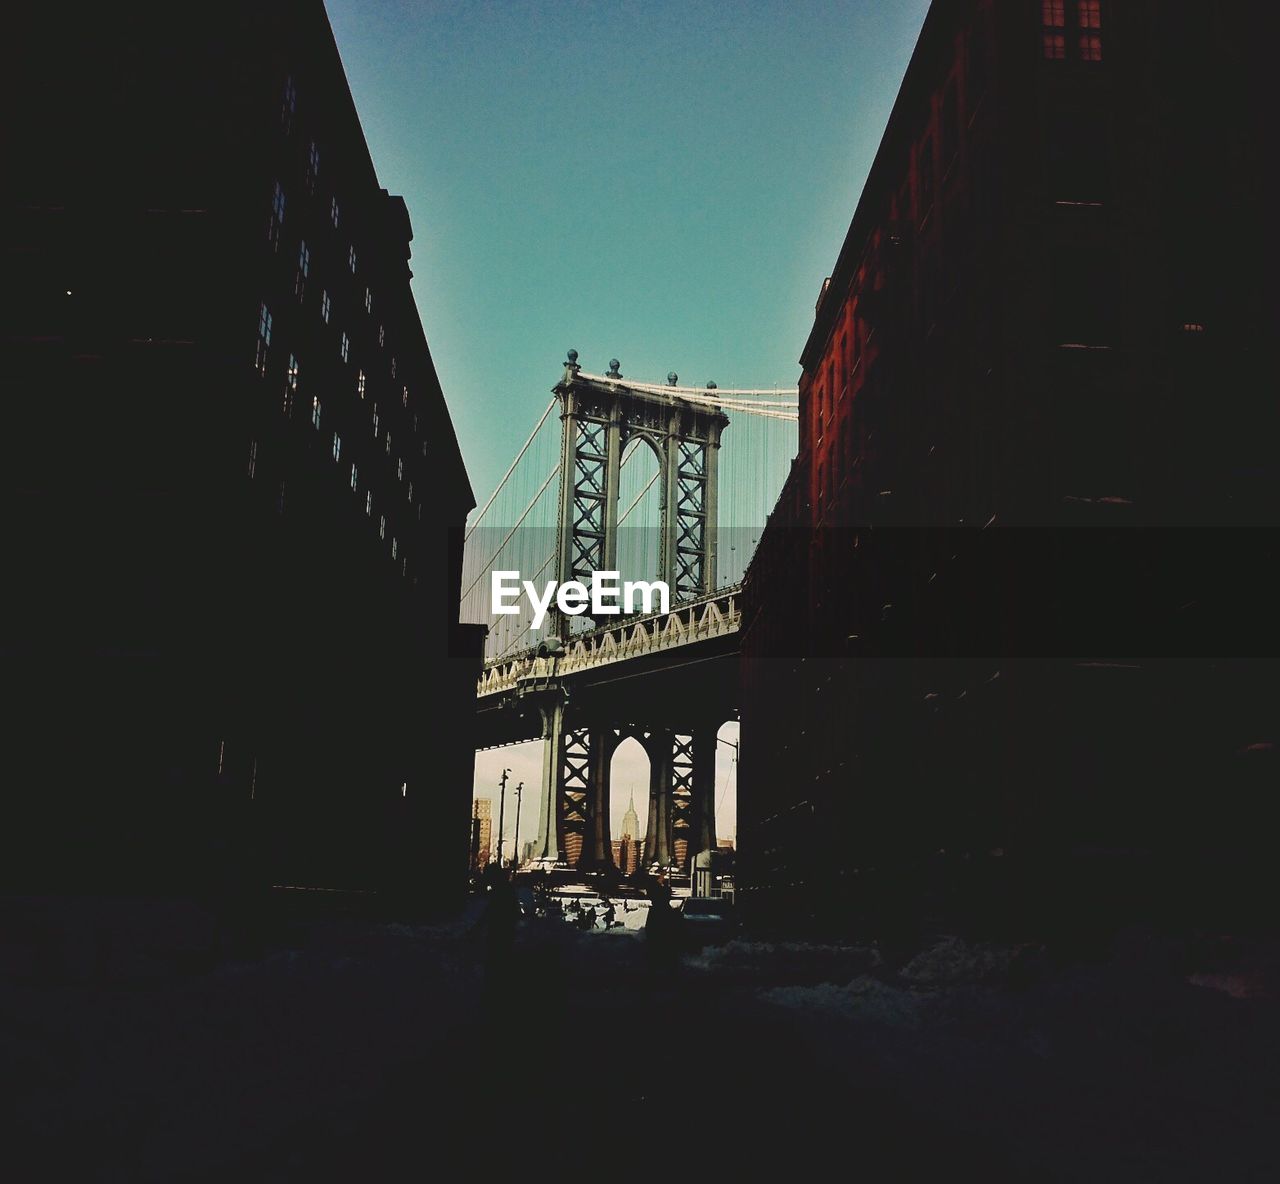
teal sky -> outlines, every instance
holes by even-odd
[[[820,282],[830,272],[927,9],[926,0],[832,0],[594,3],[583,0],[327,0],[327,7],[381,184],[406,199],[414,225],[413,289],[477,497],[482,503],[542,412],[568,347],[578,348],[584,368],[601,373],[615,355],[629,377],[658,382],[674,369],[684,382],[744,386],[794,385]]]

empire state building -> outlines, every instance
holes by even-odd
[[[639,821],[634,806],[634,789],[630,796],[628,808],[623,818],[621,832],[621,837],[635,839],[640,837]]]

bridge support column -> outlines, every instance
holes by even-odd
[[[694,728],[693,739],[692,793],[689,857],[706,850],[714,850],[716,846],[715,809],[715,763],[718,727],[716,723],[700,723]]]
[[[650,768],[649,807],[643,858],[645,869],[656,863],[665,868],[672,862],[670,799],[671,795],[672,738],[669,732],[657,732],[649,748]]]
[[[558,694],[551,702],[540,707],[543,725],[544,752],[538,829],[533,858],[560,863],[562,858],[559,830],[560,808],[559,799],[561,754],[564,716],[564,701],[562,695]]]
[[[606,729],[593,726],[590,730],[590,773],[586,802],[586,830],[579,866],[582,870],[598,871],[607,869],[613,865],[609,813],[609,788],[611,765],[611,753]]]

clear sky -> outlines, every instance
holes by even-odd
[[[616,355],[626,376],[660,383],[671,369],[695,385],[794,386],[821,281],[830,272],[927,8],[926,0],[614,0],[326,0],[331,21],[381,184],[406,198],[414,227],[413,288],[477,497],[482,504],[544,408],[568,347],[578,348],[584,368],[601,373]]]
[[[406,199],[414,227],[413,289],[478,501],[482,505],[544,409],[570,346],[588,371],[603,372],[614,356],[630,378],[660,382],[674,369],[683,383],[749,387],[794,386],[821,281],[830,273],[928,6],[927,0],[614,0],[327,0],[327,8],[381,184]],[[536,826],[541,743],[477,754],[476,794],[494,798],[502,767],[525,784],[520,839],[532,838]],[[642,823],[646,817],[647,763],[629,747],[616,757],[611,815],[615,835],[633,785]],[[734,834],[737,818],[732,751],[721,746],[716,786],[721,834]]]

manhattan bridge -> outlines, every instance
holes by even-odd
[[[540,865],[602,871],[611,868],[610,773],[613,754],[628,738],[638,741],[648,756],[650,777],[642,866],[687,866],[694,853],[716,848],[715,757],[719,727],[737,717],[739,598],[744,573],[796,452],[797,391],[680,386],[673,372],[664,386],[624,378],[615,359],[603,375],[585,372],[572,349],[552,398],[502,480],[468,527],[464,551],[463,619],[489,624],[484,667],[477,687],[479,748],[545,740],[537,833],[531,852]],[[670,591],[669,611],[588,617],[551,610],[539,631],[532,629],[533,610],[523,596],[514,615],[491,614],[491,573],[514,570],[540,589],[549,581],[590,583],[593,571],[618,571],[622,580],[665,581]]]

